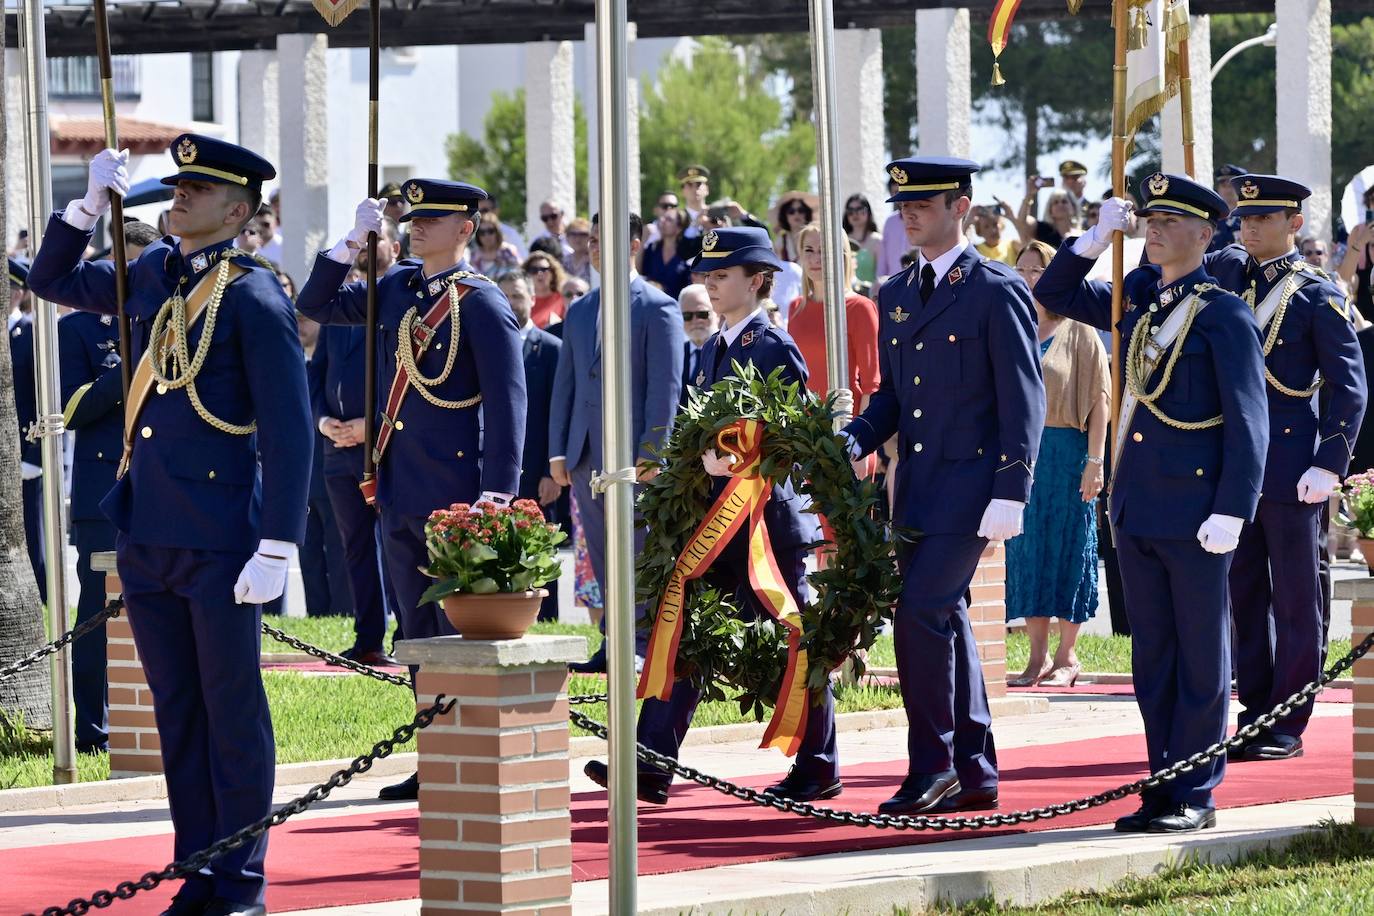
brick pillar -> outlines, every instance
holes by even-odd
[[[439,694],[458,699],[458,705],[419,733],[421,916],[477,912],[512,914],[571,914],[571,863],[567,662],[585,659],[585,639],[542,635],[502,641],[482,641],[451,637],[401,641],[396,648],[397,659],[418,667],[417,705],[428,708]]]
[[[1354,686],[1353,691],[1353,749],[1355,824],[1366,828],[1374,827],[1374,652],[1355,662],[1353,669]],[[1374,577],[1336,582],[1334,598],[1352,600],[1352,643],[1358,645],[1374,628]]]
[[[116,778],[163,773],[159,736],[154,717],[152,696],[135,646],[127,608],[106,623],[109,718],[108,727],[111,777]],[[115,553],[109,552],[92,555],[92,569],[106,571],[106,600],[118,598],[123,591],[115,566]]]
[[[988,545],[979,561],[970,590],[971,596],[969,615],[989,698],[1006,697],[1006,621],[1005,598],[1005,548],[1003,544],[995,542]]]

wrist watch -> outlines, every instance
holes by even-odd
[[[1104,464],[1104,457],[1095,457],[1090,455],[1086,456],[1086,460],[1089,464],[1100,465]]]

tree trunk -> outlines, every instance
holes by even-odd
[[[1028,99],[1023,109],[1025,120],[1025,146],[1024,150],[1025,162],[1025,173],[1028,177],[1038,173],[1039,120],[1038,107]]]
[[[0,667],[9,664],[45,644],[44,615],[34,574],[28,558],[22,515],[22,487],[19,454],[18,423],[14,399],[11,355],[6,334],[6,345],[0,348]],[[26,728],[51,729],[51,694],[49,684],[49,663],[42,662],[0,683],[0,730],[8,720],[21,719]],[[10,315],[10,285],[5,281],[0,284],[0,315]],[[7,106],[0,103],[0,149],[5,149],[8,135]],[[6,193],[4,171],[0,169],[0,226],[5,226]],[[0,85],[5,85],[5,54],[0,52]]]

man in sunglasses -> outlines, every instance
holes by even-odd
[[[523,260],[527,255],[527,251],[523,237],[519,230],[512,225],[500,220],[501,214],[499,202],[495,196],[491,196],[480,202],[479,210],[482,215],[489,213],[494,215],[498,221],[503,241],[509,243],[516,249],[519,258]]]
[[[687,389],[701,368],[700,362],[703,346],[718,328],[718,318],[711,305],[705,286],[700,284],[692,284],[683,288],[677,300],[681,309],[685,336],[684,351],[684,366],[681,401],[685,404]]]
[[[561,205],[551,200],[547,200],[540,204],[540,218],[543,228],[540,232],[531,238],[531,245],[540,239],[547,238],[555,240],[561,248],[561,257],[565,260],[572,256],[573,250],[566,238],[567,227],[565,220],[565,213]]]

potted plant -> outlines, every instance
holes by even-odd
[[[1370,571],[1374,576],[1374,471],[1366,471],[1346,477],[1343,487],[1343,507],[1339,517],[1340,522],[1356,531],[1360,550]]]
[[[538,504],[525,498],[506,508],[485,502],[472,506],[464,502],[431,512],[425,527],[430,566],[423,571],[436,580],[421,597],[421,601],[440,601],[448,619],[463,637],[474,639],[508,639],[521,637],[536,619],[543,598],[549,593],[542,586],[558,578],[561,568],[556,548],[567,537],[558,527],[547,522]]]

